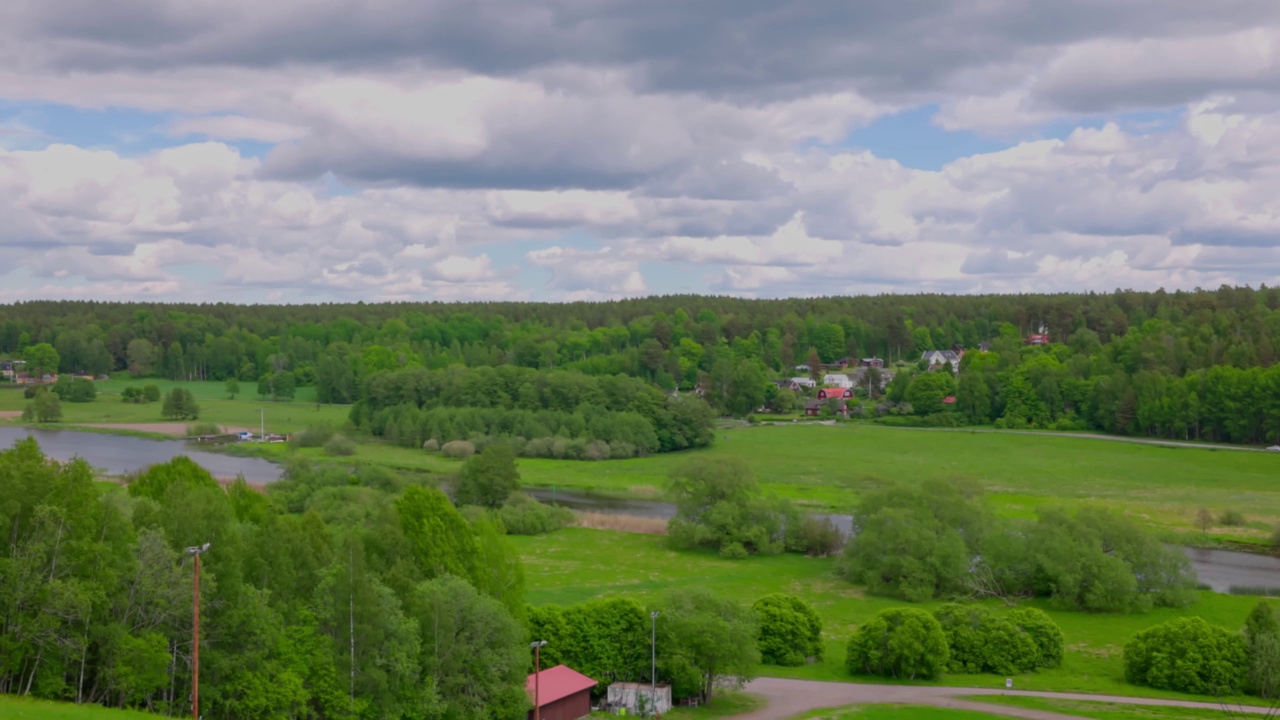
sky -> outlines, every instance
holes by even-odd
[[[331,0],[6,0],[0,4],[0,302],[48,298],[272,303],[457,300],[597,300],[677,292],[773,297],[906,292],[970,293],[1209,288],[1280,283],[1280,3],[1275,0],[919,0]]]

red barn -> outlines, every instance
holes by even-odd
[[[830,399],[853,398],[853,392],[851,388],[842,388],[835,387],[831,388],[820,388],[816,396],[820,399]]]
[[[598,683],[594,680],[563,665],[559,665],[534,674],[529,674],[526,683],[526,689],[531,702],[534,702],[536,687],[537,701],[537,712],[540,720],[576,720],[587,716],[591,713],[590,692]],[[529,710],[528,719],[533,720],[535,716],[535,710]]]

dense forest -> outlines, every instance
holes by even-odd
[[[657,675],[684,695],[707,694],[727,673],[749,673],[757,659],[754,623],[745,608],[697,589],[654,600],[651,608],[621,597],[570,611],[575,623],[546,627],[550,606],[529,617],[520,558],[505,535],[556,531],[571,512],[538,504],[519,492],[512,454],[478,454],[466,466],[454,499],[432,484],[379,470],[296,464],[264,493],[239,481],[224,487],[185,456],[150,468],[119,486],[97,481],[86,462],[52,463],[29,438],[0,455],[0,693],[145,709],[171,716],[189,715],[192,703],[194,574],[192,548],[208,547],[200,555],[200,710],[206,717],[259,718],[518,720],[531,707],[523,685],[533,666],[529,625],[555,642],[544,660],[572,663],[604,680],[651,681],[651,633],[656,631]],[[709,664],[702,629],[717,628],[726,609],[738,616],[738,644],[710,649],[737,659]],[[651,626],[652,608],[660,609],[663,621]]]
[[[1280,288],[1224,287],[1214,291],[990,296],[902,295],[772,300],[698,296],[671,296],[599,303],[536,303],[285,305],[191,305],[37,302],[0,306],[0,355],[18,356],[44,344],[56,350],[58,370],[96,374],[126,370],[139,377],[252,381],[263,395],[287,399],[296,387],[314,386],[320,403],[357,403],[356,424],[405,444],[473,435],[509,435],[533,441],[540,432],[610,445],[606,458],[694,446],[711,437],[697,409],[658,407],[648,389],[699,394],[720,413],[742,417],[762,411],[794,413],[798,398],[769,382],[801,373],[795,366],[871,356],[885,358],[897,377],[883,389],[870,381],[853,403],[852,416],[914,418],[919,422],[1075,429],[1249,443],[1270,442],[1280,434]],[[947,380],[916,366],[923,351],[968,348],[957,377]],[[522,411],[524,429],[466,409]],[[1030,346],[1026,338],[1043,330],[1052,342]],[[619,376],[643,381],[644,390],[623,380],[604,381]],[[513,367],[525,373],[492,374]]]

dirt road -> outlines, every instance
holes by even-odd
[[[1054,713],[981,702],[982,696],[1008,694],[1052,699],[1077,700],[1134,705],[1196,708],[1221,711],[1221,706],[1213,703],[1071,693],[1032,692],[991,688],[912,687],[904,686],[810,681],[773,678],[760,678],[746,685],[746,692],[763,697],[766,701],[765,708],[736,717],[732,720],[781,720],[812,710],[862,704],[908,704],[973,710],[1029,720],[1090,720],[1077,715]],[[1239,708],[1250,714],[1265,714],[1267,708]]]

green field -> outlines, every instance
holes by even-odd
[[[921,706],[891,705],[865,705],[822,711],[818,714],[809,713],[801,716],[807,720],[988,720],[1007,716],[970,711]]]
[[[1030,709],[1064,713],[1102,720],[1206,720],[1231,717],[1221,709],[1207,709],[1148,706],[1129,706],[1111,703],[1002,695],[969,698],[976,702],[990,703]],[[1234,710],[1234,704],[1228,704]]]
[[[125,387],[155,384],[163,394],[176,387],[187,388],[197,397],[201,411],[199,421],[234,427],[258,428],[260,424],[259,408],[265,409],[267,432],[291,433],[310,425],[325,422],[340,426],[347,421],[348,406],[319,405],[314,402],[314,388],[300,388],[294,402],[274,402],[257,398],[255,384],[241,383],[241,392],[235,400],[227,399],[224,382],[182,382],[152,379],[116,379],[96,382],[99,394],[95,401],[87,403],[62,403],[64,419],[59,425],[68,426],[82,424],[134,424],[167,422],[161,415],[162,403],[133,404],[121,402],[120,395]],[[0,386],[0,411],[21,411],[28,402],[19,388]]]
[[[154,720],[162,716],[142,712],[126,711],[106,708],[96,705],[81,705],[40,701],[7,695],[0,695],[0,718],[7,720]]]
[[[678,552],[668,549],[660,536],[571,528],[547,535],[510,537],[523,557],[530,604],[570,604],[596,597],[618,595],[647,601],[670,589],[698,587],[747,603],[771,592],[789,592],[807,599],[824,619],[825,662],[797,668],[761,667],[761,672],[771,676],[833,681],[852,679],[843,668],[844,647],[856,626],[886,608],[903,604],[895,599],[865,595],[861,589],[834,575],[835,560],[786,555],[728,561],[711,552]],[[1029,604],[1049,612],[1065,633],[1069,651],[1062,666],[1014,678],[1017,689],[1103,693],[1203,700],[1129,685],[1122,678],[1122,646],[1135,632],[1182,615],[1200,615],[1210,622],[1231,628],[1240,627],[1257,598],[1200,592],[1197,604],[1186,610],[1159,609],[1137,615],[1091,614],[1053,610],[1040,600]],[[941,684],[974,687],[994,687],[1004,679],[988,675],[949,675]],[[999,613],[1006,607],[995,601],[990,606]],[[939,603],[927,603],[919,606],[930,610]]]
[[[1197,533],[1193,517],[1200,506],[1219,513],[1228,508],[1244,512],[1250,522],[1246,527],[1214,529],[1216,536],[1254,542],[1268,535],[1280,517],[1280,455],[1258,452],[1166,447],[1073,437],[911,430],[860,424],[834,426],[805,425],[752,427],[718,431],[715,446],[696,453],[710,457],[739,457],[748,463],[766,491],[821,508],[849,510],[860,493],[896,481],[914,482],[926,479],[973,478],[986,487],[1001,514],[1027,517],[1044,505],[1098,500],[1141,517],[1156,526]],[[596,463],[533,459],[520,460],[520,472],[525,483],[641,497],[657,496],[669,471],[695,453],[679,453]]]

